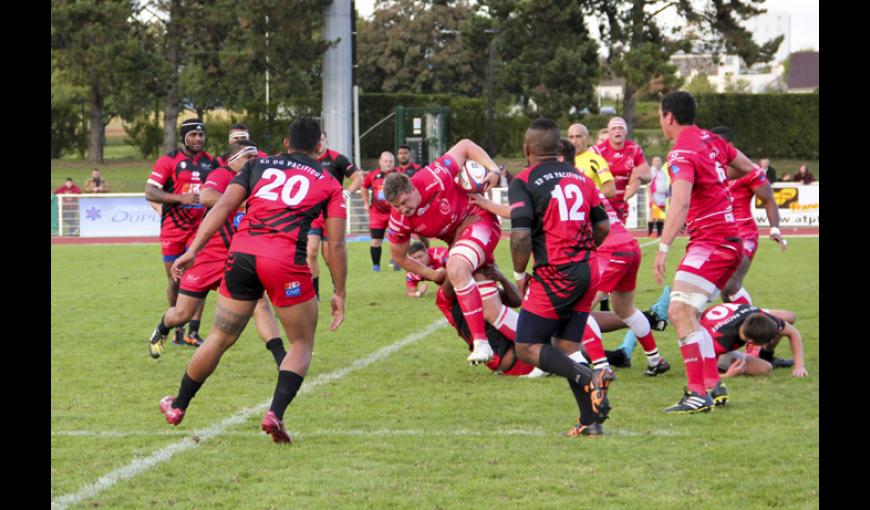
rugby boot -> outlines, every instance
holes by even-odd
[[[609,367],[599,368],[594,370],[591,382],[586,385],[586,390],[590,396],[593,412],[599,421],[604,421],[608,416],[610,409],[609,401],[607,399],[607,393],[610,383],[615,380],[615,376]]]
[[[648,365],[648,366],[644,373],[645,375],[653,377],[658,375],[663,374],[670,370],[670,366],[664,358],[660,357],[658,362],[654,365]]]
[[[631,358],[627,356],[625,349],[619,348],[612,351],[604,351],[608,362],[612,367],[623,368],[631,368]]]
[[[165,343],[167,336],[160,334],[158,328],[155,328],[150,338],[149,343],[149,353],[152,358],[157,359],[160,357],[164,350]]]
[[[262,420],[261,429],[271,436],[274,442],[279,443],[291,443],[292,439],[286,429],[282,420],[279,420],[273,411],[269,410]]]
[[[671,414],[683,414],[706,413],[710,412],[714,408],[714,403],[712,399],[707,393],[700,395],[694,392],[688,390],[688,388],[684,388],[684,396],[678,403],[665,409],[664,412]]]
[[[715,387],[709,391],[709,395],[713,400],[716,407],[725,406],[729,398],[728,391],[726,385],[720,380]]]
[[[670,286],[665,286],[657,301],[653,304],[651,308],[643,313],[647,318],[650,323],[650,327],[656,331],[663,331],[666,329],[668,322],[668,309],[670,298]]]
[[[189,345],[185,341],[185,335],[184,326],[176,327],[173,342],[173,344],[181,346]]]
[[[173,408],[172,404],[176,398],[171,396],[167,396],[162,399],[161,400],[159,405],[161,413],[165,416],[166,421],[170,424],[177,426],[182,420],[186,410],[179,408]]]
[[[471,354],[467,358],[467,362],[471,365],[485,364],[491,360],[494,354],[488,340],[475,340],[473,343],[474,348]]]
[[[191,346],[198,347],[204,343],[204,339],[201,338],[197,331],[191,334],[185,335],[184,340],[185,344]]]
[[[604,435],[602,424],[597,422],[587,425],[579,424],[579,419],[577,424],[564,434],[567,437],[592,436],[593,437]]]

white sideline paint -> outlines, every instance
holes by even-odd
[[[303,432],[289,431],[294,439],[324,436],[332,437],[336,436],[373,437],[396,436],[431,436],[435,437],[452,436],[554,436],[555,432],[541,429],[532,430],[514,429],[484,429],[480,430],[466,429],[441,430],[437,429],[355,429],[342,430],[331,429],[323,429]],[[111,437],[115,438],[128,437],[181,436],[193,437],[195,433],[180,431],[100,431],[72,430],[52,432],[52,436],[95,437]],[[685,434],[669,430],[658,430],[638,431],[616,428],[606,428],[606,435],[611,435],[631,437],[640,436],[679,436]],[[261,431],[249,431],[226,431],[221,436],[246,437],[262,437]]]
[[[269,399],[256,406],[243,409],[234,415],[207,428],[188,433],[190,436],[161,449],[147,457],[133,459],[128,465],[105,474],[94,482],[86,485],[75,492],[63,495],[52,500],[52,509],[60,510],[95,496],[119,482],[132,478],[171,458],[176,455],[196,446],[200,443],[213,437],[225,434],[226,428],[244,423],[252,416],[264,412],[272,401]],[[403,347],[416,342],[448,324],[445,319],[439,319],[420,331],[382,348],[363,358],[357,360],[347,367],[317,376],[302,386],[297,395],[307,393],[318,387],[341,379],[353,372],[386,358]],[[193,435],[199,440],[192,440]]]

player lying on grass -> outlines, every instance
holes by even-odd
[[[184,374],[177,396],[166,396],[160,402],[160,409],[170,424],[180,423],[191,400],[218,365],[222,356],[239,338],[265,289],[291,342],[289,351],[281,362],[270,408],[260,426],[277,443],[291,443],[291,438],[284,425],[284,413],[297,394],[310,365],[316,331],[318,310],[310,269],[307,263],[307,233],[313,220],[326,212],[325,226],[330,243],[327,260],[336,290],[331,300],[333,318],[330,329],[335,331],[343,322],[346,291],[347,257],[345,245],[346,209],[341,186],[314,158],[320,144],[321,130],[316,120],[302,117],[291,122],[284,144],[287,153],[249,161],[227,187],[225,193],[205,218],[189,250],[172,264],[173,276],[180,277],[209,239],[246,199],[247,212],[231,242],[224,277],[221,282],[213,326],[205,342],[194,354]]]
[[[718,368],[724,378],[742,375],[766,375],[772,372],[776,362],[787,361],[774,358],[774,351],[783,337],[788,337],[794,358],[794,367],[791,374],[795,377],[804,377],[808,375],[804,363],[802,339],[799,331],[794,326],[797,317],[792,311],[760,309],[751,305],[730,303],[713,306],[704,312],[701,318],[701,323],[708,331],[714,340]],[[747,355],[739,350],[742,346],[752,344],[760,347],[760,356]],[[784,365],[788,363],[778,363]]]
[[[167,336],[171,328],[182,325],[191,319],[203,303],[209,290],[217,290],[223,277],[227,255],[231,240],[244,213],[233,213],[229,216],[195,259],[193,266],[189,268],[179,282],[178,297],[175,306],[169,308],[153,332],[149,341],[149,354],[156,359],[162,354]],[[231,145],[227,154],[227,164],[211,171],[201,188],[199,200],[206,208],[211,209],[221,197],[232,179],[236,176],[247,161],[260,157],[256,146],[248,140],[239,140]],[[262,297],[258,302],[254,315],[258,332],[275,359],[276,364],[280,365],[286,353],[280,334],[267,301]]]

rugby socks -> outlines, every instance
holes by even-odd
[[[740,304],[752,305],[751,297],[744,287],[740,287],[742,288],[735,294],[729,296],[730,301],[731,303]]]
[[[319,299],[319,276],[315,277],[313,277],[313,284],[315,292],[317,299]]]
[[[271,339],[265,343],[266,348],[270,351],[274,358],[277,365],[280,367],[280,365],[287,353],[284,347],[281,337],[276,337]]]
[[[269,409],[273,411],[278,419],[283,421],[284,413],[286,409],[295,397],[303,381],[304,377],[291,371],[279,370],[278,379],[272,402]]]
[[[661,358],[659,354],[655,340],[652,334],[649,322],[640,310],[635,309],[634,313],[623,321],[631,330],[637,338],[643,348],[647,358],[648,365],[652,366],[657,364]]]
[[[609,311],[610,311],[609,302],[609,298],[604,298],[600,303],[600,311],[604,312]]]
[[[549,373],[564,377],[577,384],[584,386],[591,382],[593,374],[593,370],[584,364],[579,364],[573,360],[556,347],[550,344],[542,344],[539,356],[539,368]]]
[[[591,398],[588,392],[585,391],[583,383],[582,385],[569,378],[568,382],[577,403],[580,413],[580,418],[579,420],[582,425],[589,425],[595,422],[596,417],[592,407]],[[580,351],[578,351],[569,356],[569,358],[588,369],[585,359]]]
[[[200,320],[191,320],[188,324],[188,335],[191,336],[198,333],[199,328],[200,324]]]
[[[703,365],[704,383],[707,389],[713,389],[720,381],[720,377],[718,372],[717,361],[712,337],[706,329],[701,330],[700,352],[703,358]]]
[[[595,318],[590,314],[587,319],[586,325],[581,343],[592,360],[592,364],[595,369],[602,368],[610,366],[608,362],[601,338],[601,330]]]
[[[473,340],[487,340],[485,329],[485,322],[483,316],[483,306],[481,297],[474,279],[470,279],[463,288],[455,288],[456,297],[464,318],[467,324]]]
[[[159,334],[164,336],[168,335],[169,332],[171,328],[170,326],[165,325],[165,314],[161,319],[161,320],[157,327]]]
[[[658,236],[659,237],[661,237],[663,231],[664,223],[665,222],[658,220],[660,221],[656,221],[656,228]]]
[[[373,245],[370,249],[371,258],[373,266],[380,266],[380,262],[382,253],[382,246],[374,247]]]
[[[681,354],[684,362],[688,389],[700,395],[704,395],[706,391],[704,380],[704,365],[701,353],[700,346],[702,331],[694,331],[684,338],[679,340]]]
[[[492,325],[494,327],[507,338],[513,342],[516,338],[516,332],[518,317],[518,313],[509,307],[503,305],[496,320]]]
[[[203,384],[204,383],[195,381],[185,372],[181,382],[178,394],[172,404],[172,408],[186,409],[188,406],[190,401],[195,395]]]

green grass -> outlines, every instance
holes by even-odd
[[[560,437],[576,417],[576,407],[564,381],[554,377],[532,380],[493,376],[486,368],[465,366],[466,346],[448,326],[372,365],[299,396],[287,411],[287,424],[296,441],[291,447],[275,445],[259,431],[259,412],[227,432],[78,504],[78,508],[569,508],[590,497],[602,508],[814,508],[818,506],[819,404],[818,239],[793,238],[785,254],[764,242],[745,284],[758,305],[795,310],[805,344],[808,378],[798,380],[782,369],[767,377],[729,380],[732,404],[709,415],[673,417],[660,412],[679,398],[685,381],[673,328],[657,335],[660,349],[675,369],[653,380],[642,376],[643,356],[637,348],[632,369],[621,369],[610,393],[614,409],[602,439]],[[51,498],[74,492],[105,474],[151,454],[233,414],[269,400],[275,384],[275,365],[252,326],[248,328],[195,398],[184,421],[177,429],[166,424],[156,407],[161,396],[175,393],[192,349],[169,345],[160,361],[149,359],[145,342],[165,308],[164,279],[158,244],[117,246],[52,245]],[[371,273],[367,243],[351,243],[347,322],[336,332],[328,332],[328,299],[321,303],[316,351],[306,381],[345,367],[441,318],[431,293],[418,301],[403,297],[403,273]],[[655,246],[647,246],[639,280],[637,303],[647,307],[658,295],[651,269]],[[69,431],[128,433],[125,437],[62,436]],[[496,254],[503,267],[509,267],[508,242],[501,242]],[[214,296],[209,297],[202,325],[207,332],[213,316]],[[685,241],[677,241],[668,269],[673,274]],[[623,331],[604,335],[609,349],[621,342]],[[787,346],[778,355],[791,357]]]

